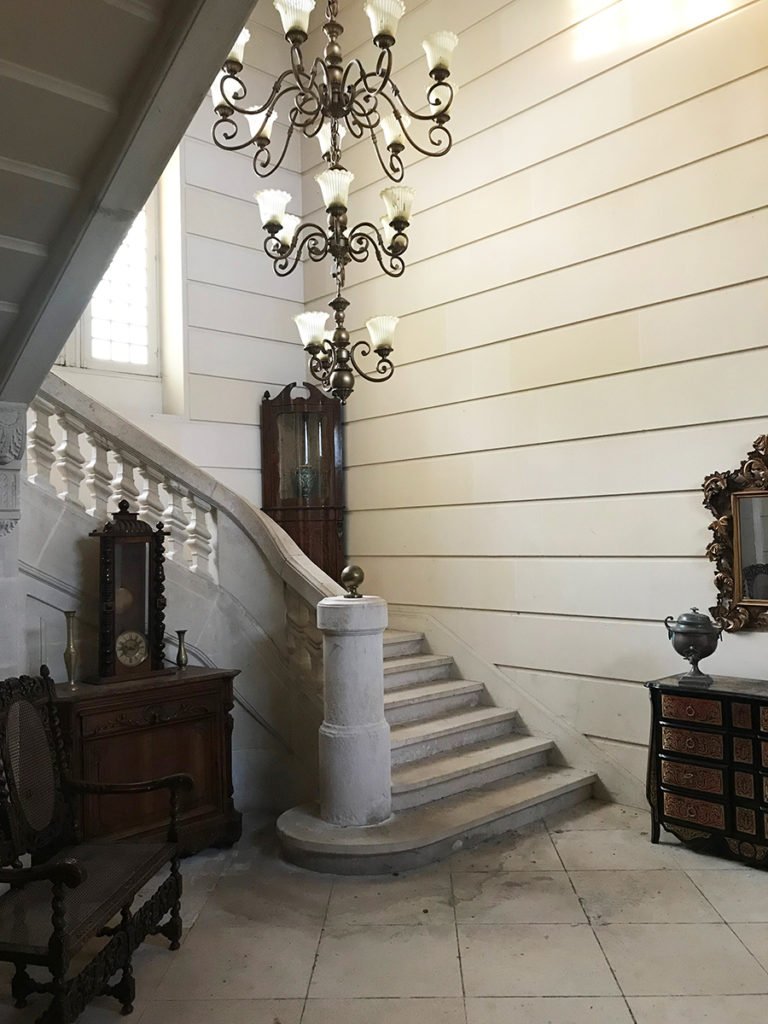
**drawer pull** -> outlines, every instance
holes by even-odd
[[[686,811],[687,818],[697,818],[697,813],[695,807],[688,807]]]
[[[689,750],[693,750],[696,744],[695,743],[694,738],[690,737],[685,740],[685,747]]]
[[[685,713],[689,718],[693,718],[695,716],[696,712],[693,706],[687,705],[685,709]]]
[[[693,780],[694,777],[693,773],[689,772],[685,772],[682,777],[684,781],[688,782]]]

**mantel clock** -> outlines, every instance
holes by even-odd
[[[100,539],[99,638],[99,675],[95,682],[106,683],[173,671],[164,667],[164,537],[166,532],[160,522],[155,530],[138,518],[138,513],[130,512],[128,501],[121,500],[118,510],[101,530],[92,531],[90,535]]]

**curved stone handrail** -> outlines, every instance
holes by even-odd
[[[118,452],[135,458],[138,463],[150,466],[182,484],[191,494],[207,503],[237,524],[259,549],[272,567],[288,586],[310,605],[315,606],[324,598],[344,594],[343,588],[315,565],[277,523],[255,506],[148,434],[69,384],[53,373],[49,373],[37,394],[57,409],[69,414],[84,427],[108,438]]]

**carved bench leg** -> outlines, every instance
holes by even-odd
[[[170,913],[170,918],[165,924],[158,927],[152,934],[161,934],[169,940],[170,950],[174,951],[180,948],[183,928],[181,912],[182,877],[180,872],[179,859],[175,856],[171,862],[171,876],[175,882],[175,896]]]
[[[21,1009],[27,1007],[27,996],[35,991],[35,984],[26,969],[26,964],[17,963],[15,966],[15,972],[11,984],[11,992],[15,1007]]]
[[[126,945],[127,951],[127,961],[122,966],[121,976],[119,982],[104,989],[104,993],[116,998],[120,1002],[122,1015],[128,1015],[133,1012],[136,989],[132,966],[132,953],[133,945],[132,924],[133,920],[129,904],[121,909],[121,922],[119,926],[113,929],[104,929],[114,935],[120,932],[125,932],[127,937]]]

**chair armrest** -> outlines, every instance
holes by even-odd
[[[70,778],[66,778],[66,785],[76,792],[87,794],[106,795],[133,794],[150,792],[166,789],[173,791],[191,791],[195,783],[191,775],[184,773],[178,773],[166,777],[149,780],[125,783],[98,783]]]
[[[33,882],[42,881],[49,881],[55,884],[61,884],[73,889],[80,885],[87,877],[85,868],[73,859],[62,859],[61,861],[33,866],[28,868],[10,869],[0,868],[0,883],[9,884],[16,887],[20,887]]]

